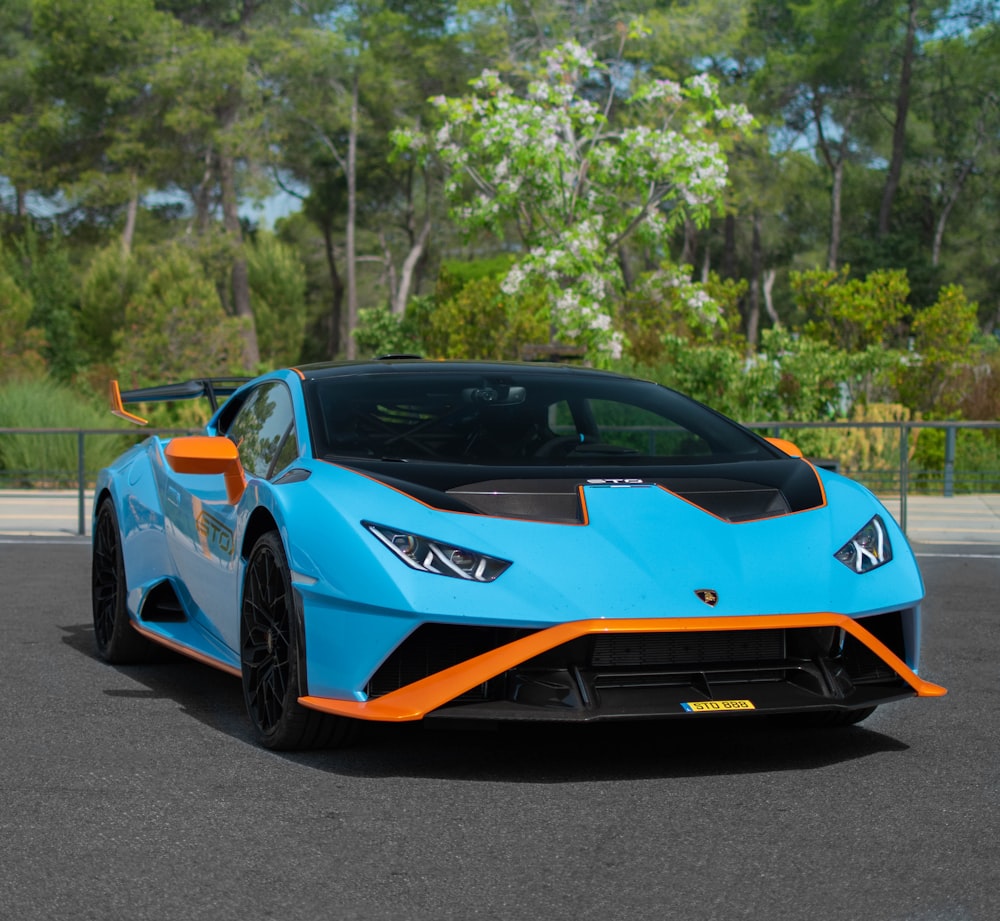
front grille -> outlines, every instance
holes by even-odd
[[[439,624],[424,624],[412,633],[386,660],[369,681],[366,692],[370,698],[378,697],[476,656],[511,642],[534,631],[512,628],[462,626]],[[465,695],[461,699],[484,699],[489,689],[485,684]]]
[[[771,660],[781,660],[785,654],[785,630],[768,630],[716,631],[662,633],[606,634],[595,638],[589,664],[596,668],[617,668],[735,663],[743,664]]]

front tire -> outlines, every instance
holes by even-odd
[[[241,666],[244,696],[247,710],[261,744],[272,750],[288,750],[342,746],[354,736],[356,724],[348,719],[324,714],[302,707],[297,701],[303,690],[300,669],[301,639],[294,614],[294,604],[289,571],[281,541],[275,532],[267,532],[260,537],[251,551],[245,574],[240,629]]]
[[[105,661],[114,664],[131,664],[148,661],[153,651],[153,645],[133,628],[127,610],[127,589],[123,556],[117,519],[111,499],[105,499],[99,507],[94,528],[92,547],[92,611],[96,654]]]

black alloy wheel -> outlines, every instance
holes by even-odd
[[[301,640],[294,616],[294,602],[289,571],[281,541],[276,532],[267,532],[260,537],[251,551],[246,570],[241,611],[240,638],[241,666],[244,696],[248,712],[261,743],[269,749],[290,750],[345,745],[354,733],[355,721],[328,715],[303,707],[298,702],[301,690],[299,658]]]
[[[153,651],[153,645],[137,632],[131,625],[126,606],[126,578],[117,518],[111,500],[106,498],[99,507],[94,529],[92,547],[92,610],[96,653],[101,659],[114,664],[128,664],[149,660]]]

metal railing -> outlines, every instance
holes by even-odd
[[[822,429],[860,430],[873,429],[898,433],[898,477],[894,477],[895,482],[888,484],[891,491],[898,491],[900,511],[900,523],[905,533],[907,525],[907,500],[915,481],[920,484],[922,493],[930,493],[928,486],[935,481],[940,480],[940,494],[946,497],[954,497],[958,474],[956,467],[958,432],[964,430],[1000,430],[1000,421],[941,421],[903,420],[880,422],[779,422],[749,423],[748,427],[758,430],[765,430],[774,437],[782,437],[787,430]],[[911,436],[914,430],[944,430],[945,438],[943,463],[940,470],[912,469],[910,459]],[[859,470],[846,469],[842,472],[865,483],[876,493],[886,492],[885,474],[889,471]],[[978,480],[980,487],[977,491],[992,492],[1000,488],[1000,469],[964,472]]]
[[[900,525],[906,530],[907,498],[911,492],[932,493],[950,497],[958,490],[964,492],[1000,492],[1000,459],[996,470],[957,470],[958,433],[968,430],[990,431],[1000,429],[1000,421],[906,421],[878,422],[810,422],[768,421],[743,423],[748,427],[760,433],[795,441],[797,432],[822,429],[857,430],[882,430],[895,434],[898,439],[896,463],[875,469],[855,469],[844,465],[835,457],[816,462],[859,480],[880,495],[899,495]],[[93,437],[115,437],[122,441],[140,441],[152,435],[190,434],[196,431],[191,429],[130,430],[117,428],[98,429],[48,428],[0,428],[0,486],[34,488],[59,487],[76,489],[78,497],[78,533],[83,536],[87,512],[85,493],[88,486],[93,484],[99,468],[87,466],[87,439]],[[12,470],[5,466],[4,438],[28,435],[75,438],[75,466],[64,463],[61,469],[36,468]],[[916,430],[941,430],[945,433],[943,463],[934,469],[912,467],[910,456]]]
[[[93,429],[55,428],[19,428],[0,427],[0,486],[31,488],[74,488],[77,493],[77,533],[82,537],[85,533],[87,511],[86,502],[86,490],[96,479],[100,467],[88,468],[86,461],[86,439],[93,437],[116,437],[123,445],[128,442],[138,443],[153,435],[179,435],[192,434],[201,430],[181,429],[134,430],[118,428]],[[75,440],[75,449],[71,453],[75,455],[75,467],[65,466],[51,466],[43,461],[38,467],[12,469],[7,465],[4,444],[5,436],[36,436],[52,437],[59,436]],[[67,452],[61,452],[63,460]]]

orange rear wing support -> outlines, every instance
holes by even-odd
[[[109,396],[111,412],[116,416],[134,424],[144,426],[148,424],[148,420],[127,411],[124,407],[118,381],[116,380],[110,380]]]
[[[232,377],[228,378],[200,378],[173,384],[155,386],[126,391],[122,394],[117,380],[111,380],[109,396],[112,414],[135,424],[146,425],[148,421],[124,409],[124,404],[131,403],[159,402],[205,398],[209,401],[212,412],[217,411],[221,400],[230,396],[241,386],[252,379],[247,377]]]

